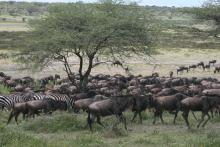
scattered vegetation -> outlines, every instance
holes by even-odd
[[[0,94],[2,94],[6,95],[10,94],[13,90],[12,88],[5,87],[4,85],[0,84]]]

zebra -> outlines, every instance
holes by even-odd
[[[14,104],[17,103],[22,103],[26,101],[26,98],[22,96],[19,94],[14,94],[6,96],[0,95],[0,106],[2,110],[5,108],[7,108],[9,111],[12,107],[13,109]]]
[[[3,111],[4,108],[7,108],[9,111],[12,107],[13,109],[14,104],[17,103],[21,103],[33,100],[38,100],[46,98],[46,95],[45,95],[41,93],[28,92],[26,93],[16,93],[9,95],[5,96],[7,95],[3,96],[5,95],[0,95],[0,107]]]
[[[52,99],[56,101],[61,101],[66,102],[68,109],[69,110],[71,110],[73,107],[75,100],[74,102],[74,98],[69,97],[68,95],[64,94],[51,93],[47,95],[46,94],[46,98],[48,98]]]

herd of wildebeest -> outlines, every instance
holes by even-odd
[[[220,81],[212,77],[206,78],[193,77],[189,78],[183,77],[174,77],[173,75],[169,77],[161,77],[157,74],[153,74],[152,76],[135,76],[133,75],[125,76],[118,74],[112,76],[110,75],[99,74],[89,76],[88,82],[87,91],[83,92],[79,92],[77,85],[79,82],[80,77],[76,73],[74,76],[74,82],[69,80],[68,78],[62,78],[58,75],[50,76],[36,80],[30,77],[26,77],[14,79],[0,71],[0,84],[11,88],[15,91],[8,95],[0,94],[0,106],[3,112],[5,110],[11,110],[7,123],[9,123],[14,116],[16,123],[20,113],[23,114],[23,119],[28,119],[41,114],[51,114],[52,112],[57,110],[70,111],[78,114],[81,110],[87,112],[88,116],[86,121],[90,129],[92,130],[92,125],[95,121],[99,124],[104,127],[101,121],[101,117],[112,115],[115,115],[117,119],[117,123],[114,124],[114,128],[119,122],[122,122],[127,130],[126,119],[122,112],[131,110],[134,114],[132,120],[133,122],[138,114],[141,124],[142,122],[142,117],[141,113],[154,113],[154,117],[153,124],[155,124],[158,116],[163,124],[163,112],[166,111],[175,116],[173,121],[174,125],[178,112],[182,112],[182,116],[185,121],[189,129],[190,127],[188,116],[190,111],[194,114],[195,110],[202,113],[201,118],[198,122],[197,127],[204,127],[211,117],[220,117]],[[207,67],[202,62],[195,66]],[[214,60],[208,65],[216,63]],[[53,87],[48,87],[48,84],[53,85]],[[36,89],[36,85],[38,85],[38,89]],[[205,120],[205,115],[208,118]],[[196,116],[194,115],[195,119],[197,120]]]
[[[217,62],[217,60],[211,60],[207,63],[209,64],[206,64],[202,61],[196,64],[189,65],[188,67],[186,66],[182,66],[178,67],[176,71],[177,71],[177,74],[182,73],[185,71],[188,72],[192,69],[193,70],[195,70],[197,68],[202,68],[203,71],[210,70],[210,69],[213,64],[214,69],[214,73],[219,73],[220,71],[220,65],[215,65]],[[170,76],[174,75],[173,74],[172,70],[170,73]]]

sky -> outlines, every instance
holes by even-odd
[[[205,0],[134,0],[137,2],[141,5],[148,5],[153,6],[151,5],[162,6],[166,6],[173,7],[171,6],[180,7],[198,7],[202,5]],[[80,0],[11,0],[12,1],[16,1],[21,2],[19,1],[34,2],[76,2]],[[96,0],[81,0],[81,1],[85,2],[89,2],[89,3],[98,1]],[[11,1],[9,0],[0,0],[1,1]],[[128,0],[131,1],[133,0]]]

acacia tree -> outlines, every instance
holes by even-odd
[[[78,71],[80,78],[80,84],[76,86],[81,90],[86,90],[89,76],[93,68],[102,63],[120,61],[126,57],[130,57],[135,54],[142,58],[150,55],[152,50],[154,35],[155,35],[152,23],[150,23],[152,19],[143,8],[136,5],[126,5],[121,1],[117,1],[105,0],[100,3],[92,4],[84,4],[80,3],[74,4],[64,4],[50,7],[48,16],[41,18],[43,19],[34,20],[30,23],[31,31],[31,35],[27,37],[31,40],[27,43],[27,47],[21,50],[17,56],[18,61],[24,63],[28,66],[36,68],[37,67],[45,67],[52,62],[59,61],[63,63],[66,72],[70,80],[74,83],[74,75],[69,60],[72,58],[78,58],[79,62]],[[93,60],[101,56],[106,56],[107,61],[95,61]]]

